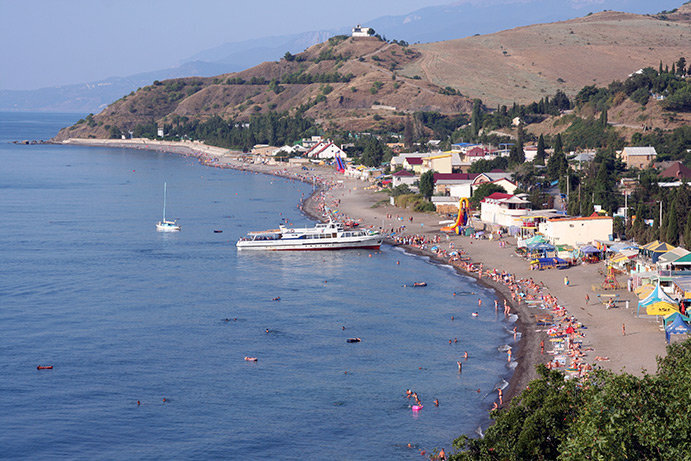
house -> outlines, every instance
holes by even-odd
[[[426,157],[422,157],[422,165],[421,172],[432,170],[440,173],[451,174],[453,171],[452,155],[448,153],[449,154],[445,154],[431,155]]]
[[[530,205],[529,201],[525,199],[525,195],[514,195],[496,192],[486,197],[481,202],[481,220],[487,223],[500,225],[506,227],[519,226],[523,217],[527,215],[530,210]]]
[[[525,161],[527,162],[531,162],[535,160],[537,154],[537,150],[538,150],[536,145],[526,145],[528,146],[524,146],[523,153],[524,153]]]
[[[434,173],[435,193],[437,194],[448,195],[457,199],[463,197],[468,198],[472,195],[471,185],[473,180],[478,174],[460,173]]]
[[[327,140],[328,141],[322,141],[317,144],[309,150],[305,155],[310,158],[323,159],[333,159],[337,157],[344,159],[344,160],[348,158],[346,153],[332,142]]]
[[[362,26],[358,24],[357,26],[352,29],[352,33],[351,36],[356,38],[369,37],[373,35],[374,35],[374,30],[368,27],[362,27]]]
[[[417,174],[421,174],[423,165],[423,161],[421,157],[405,157],[403,163],[403,168],[414,171]]]
[[[392,184],[394,188],[400,185],[405,184],[409,186],[413,185],[418,179],[413,173],[409,171],[404,169],[396,172],[392,174]]]
[[[691,169],[685,166],[680,162],[675,162],[665,169],[659,175],[664,178],[674,178],[680,180],[691,180]]]
[[[436,211],[441,214],[457,214],[459,210],[459,202],[456,198],[445,196],[434,196],[430,198],[432,202],[435,206]]]
[[[567,245],[576,246],[590,243],[596,240],[609,240],[613,232],[613,218],[609,216],[599,216],[595,214],[587,217],[574,217],[554,218],[548,219],[538,225],[538,231],[553,244],[558,245]]]
[[[654,147],[625,147],[622,151],[618,152],[618,155],[628,168],[636,168],[643,169],[649,166],[656,159],[657,155],[656,151]]]
[[[489,172],[481,173],[477,175],[474,179],[473,186],[478,186],[482,184],[487,183],[494,182],[502,179],[506,179],[510,180],[513,174],[502,171],[496,169]]]
[[[256,144],[251,150],[251,154],[257,156],[273,156],[275,152],[279,150],[279,147],[267,145],[268,144]]]

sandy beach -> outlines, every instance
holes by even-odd
[[[518,315],[517,330],[521,335],[519,345],[512,358],[517,364],[509,386],[504,392],[504,405],[536,377],[535,364],[552,361],[549,338],[544,327],[538,326],[538,319],[549,312],[538,308],[538,303],[511,299],[517,288],[512,289],[502,281],[499,272],[511,274],[513,279],[525,281],[521,286],[534,282],[536,298],[556,298],[555,304],[562,308],[554,321],[573,316],[584,326],[579,331],[583,364],[640,375],[646,372],[654,373],[657,367],[656,358],[665,354],[665,340],[656,320],[636,317],[637,296],[625,289],[604,292],[596,289],[603,281],[604,263],[578,265],[563,271],[557,270],[531,271],[528,262],[515,253],[516,243],[514,238],[504,238],[503,246],[498,240],[480,239],[455,235],[441,236],[439,221],[445,219],[434,213],[419,213],[389,205],[389,194],[368,189],[371,184],[343,176],[330,167],[312,167],[307,171],[294,167],[246,163],[240,153],[192,142],[163,142],[147,140],[73,140],[64,143],[105,147],[138,148],[198,157],[202,163],[210,166],[247,170],[311,182],[319,186],[314,195],[303,204],[303,210],[309,215],[323,219],[323,206],[337,208],[340,216],[360,221],[360,226],[384,230],[405,228],[398,236],[415,236],[419,241],[436,239],[437,252],[430,251],[431,245],[402,245],[410,252],[425,255],[453,265],[462,272],[478,279],[478,271],[467,272],[468,262],[476,268],[481,264],[483,275],[479,282],[496,289],[499,296],[509,302],[511,313]],[[606,299],[599,294],[619,294],[617,308],[605,309]],[[450,261],[447,255],[454,250],[464,253],[463,262]],[[540,349],[541,340],[545,343],[544,355]],[[474,226],[480,230],[483,224],[475,221]],[[625,287],[627,281],[621,277],[619,283]],[[568,276],[569,284],[565,285],[563,276]],[[627,300],[631,309],[625,309]],[[497,274],[493,279],[488,273]]]

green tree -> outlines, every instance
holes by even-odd
[[[568,168],[568,162],[563,151],[562,139],[560,134],[557,134],[554,144],[554,153],[549,158],[547,165],[547,177],[551,180],[557,180],[565,174]]]
[[[434,170],[429,170],[421,175],[419,182],[419,188],[420,194],[424,196],[428,201],[433,194],[434,190]]]
[[[480,99],[475,99],[473,102],[473,106],[471,116],[471,130],[473,135],[477,135],[481,127],[482,122],[482,118],[481,107],[482,103]]]
[[[545,157],[546,159],[545,143],[544,138],[542,134],[540,134],[538,141],[537,148],[537,152],[535,158],[534,163],[538,165],[544,165]]]
[[[486,197],[496,192],[506,193],[506,191],[503,187],[493,183],[484,183],[477,188],[473,193],[471,198],[471,202],[474,207],[478,207],[480,202]]]
[[[608,126],[608,113],[607,109],[603,109],[600,116],[600,124],[603,129],[606,129]]]
[[[666,232],[666,240],[669,244],[673,245],[677,245],[679,238],[679,233],[678,214],[679,210],[676,198],[675,198],[668,210],[668,216]]]

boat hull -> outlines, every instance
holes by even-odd
[[[316,242],[314,241],[294,239],[292,241],[288,240],[260,241],[239,241],[236,245],[239,250],[287,251],[323,251],[353,249],[379,249],[383,241],[383,237],[378,236],[364,239],[349,241],[339,241],[335,239],[320,239]]]

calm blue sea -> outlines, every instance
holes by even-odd
[[[420,459],[419,450],[451,445],[453,438],[487,424],[487,410],[496,394],[489,393],[508,373],[505,354],[497,348],[512,341],[505,322],[493,312],[494,293],[444,267],[385,246],[379,254],[366,251],[302,253],[238,253],[233,243],[247,231],[275,227],[283,217],[296,225],[310,225],[295,205],[311,186],[267,176],[201,167],[191,159],[136,150],[9,144],[9,140],[46,139],[80,117],[73,114],[0,114],[0,457],[46,459],[250,459]],[[182,233],[158,234],[153,225],[160,219],[164,181],[168,182],[168,216],[180,219]],[[426,407],[415,416],[403,394],[408,387],[418,392]],[[459,376],[455,363],[467,349],[470,356]],[[402,284],[427,280],[427,288],[404,288]],[[484,302],[480,317],[472,318],[479,296]],[[347,344],[346,338],[362,337],[360,344]],[[53,370],[37,371],[36,365],[53,365]],[[258,363],[244,362],[244,356],[257,356]]]

